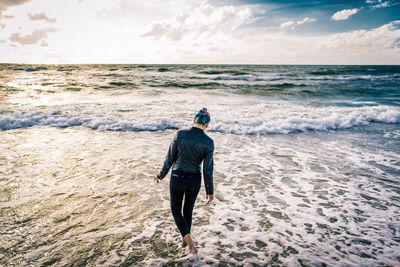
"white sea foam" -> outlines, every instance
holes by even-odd
[[[267,134],[283,133],[286,134],[294,132],[319,131],[324,131],[345,129],[357,126],[365,126],[372,122],[387,123],[400,123],[400,110],[395,108],[381,109],[383,108],[374,108],[369,109],[365,108],[358,109],[348,112],[336,112],[326,116],[323,114],[311,117],[310,114],[299,115],[295,114],[286,118],[271,119],[267,121],[257,122],[254,125],[218,123],[210,128],[217,131],[230,133],[249,134],[256,134],[260,135]],[[317,109],[313,110],[318,113]]]
[[[400,123],[400,109],[396,107],[380,106],[341,108],[337,107],[331,108],[309,108],[293,106],[292,111],[287,107],[280,108],[270,111],[257,110],[261,105],[249,106],[242,108],[236,116],[237,109],[225,115],[216,114],[216,118],[211,125],[210,130],[224,133],[261,135],[270,134],[286,134],[295,132],[324,131],[346,129],[358,126],[365,126],[371,123],[381,123],[396,124]],[[65,127],[84,126],[96,130],[109,131],[154,131],[170,129],[178,129],[189,127],[188,120],[180,120],[176,114],[167,112],[159,114],[146,113],[140,109],[127,110],[114,106],[109,109],[105,107],[98,109],[93,109],[82,107],[70,109],[66,108],[34,112],[3,111],[0,116],[0,130],[7,130],[19,128],[26,128],[36,126]],[[223,111],[219,106],[214,109],[218,113]]]
[[[384,137],[391,138],[400,138],[400,130],[396,130],[394,131],[386,132],[384,135]]]

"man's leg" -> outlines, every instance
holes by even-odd
[[[192,216],[194,205],[201,186],[201,177],[200,175],[198,176],[193,176],[190,178],[188,186],[185,191],[185,199],[183,211],[183,215],[185,220],[188,227],[188,231],[190,232],[192,223]]]
[[[170,201],[171,211],[175,222],[182,236],[183,237],[189,233],[189,231],[190,231],[185,219],[182,215],[182,204],[186,186],[186,182],[183,177],[171,175],[170,186]]]

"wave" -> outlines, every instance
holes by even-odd
[[[125,77],[127,76],[118,73],[112,72],[110,73],[105,73],[95,74],[92,76],[101,77],[113,77],[111,78],[116,77]]]
[[[252,75],[240,75],[236,76],[219,76],[212,78],[212,80],[231,81],[229,80],[236,81],[247,81],[251,82],[266,81],[274,81],[283,80],[283,78],[275,77],[268,78],[264,77],[259,77]]]
[[[237,76],[242,75],[251,75],[248,73],[243,71],[235,70],[207,70],[205,71],[201,71],[198,73],[203,74],[212,75],[225,74],[229,74]]]
[[[108,84],[112,86],[118,87],[127,86],[135,86],[135,84],[128,82],[109,82]]]
[[[76,70],[79,68],[76,66],[64,66],[57,68],[57,71],[63,72],[67,72]]]
[[[254,95],[271,96],[275,95],[277,96],[282,95],[286,96],[291,95],[295,95],[293,94],[300,95],[301,92],[305,95],[316,95],[315,91],[309,90],[304,90],[298,91],[297,89],[293,89],[297,91],[290,90],[290,89],[302,87],[307,87],[307,84],[284,83],[278,83],[276,84],[271,83],[267,84],[256,84],[234,85],[224,85],[230,92],[247,95]]]
[[[47,86],[58,85],[62,85],[62,83],[52,82],[45,82],[40,84],[42,85],[40,86]]]
[[[32,67],[22,68],[18,67],[20,68],[14,68],[15,71],[20,71],[33,72],[47,70],[47,68],[45,67]]]
[[[146,123],[123,121],[118,121],[117,119],[105,118],[100,119],[95,116],[92,118],[88,118],[82,117],[78,114],[67,114],[57,111],[47,113],[41,112],[28,113],[3,111],[0,110],[0,130],[9,130],[23,128],[29,128],[35,126],[46,126],[64,128],[78,126],[84,126],[94,130],[107,131],[157,131],[171,129],[178,129],[185,126],[181,123],[175,122],[164,119],[157,122],[150,122]]]
[[[307,84],[286,82],[280,83],[261,83],[255,84],[247,83],[243,84],[239,83],[229,84],[222,81],[208,82],[186,82],[170,81],[158,84],[154,83],[148,86],[154,87],[177,88],[184,88],[211,89],[218,89],[225,88],[233,92],[236,92],[250,94],[258,94],[263,92],[278,91],[283,91],[287,89],[299,87],[304,87],[308,86]]]
[[[312,118],[305,118],[301,116],[295,116],[282,119],[273,120],[266,122],[258,123],[254,125],[230,124],[218,123],[212,127],[212,130],[225,133],[255,135],[278,134],[284,134],[314,131],[328,131],[346,129],[359,126],[365,126],[371,123],[375,123],[400,124],[400,110],[396,109],[363,109],[355,110],[347,114],[334,113],[331,115],[326,117]]]
[[[149,86],[154,87],[163,87],[182,88],[208,88],[216,86],[221,86],[221,84],[216,82],[195,83],[185,82],[174,82],[170,81],[172,82],[167,82],[160,84],[152,84]]]
[[[281,88],[281,89],[297,87],[303,87],[307,86],[307,84],[303,84],[287,83],[280,83],[276,84],[270,84],[269,86],[273,88]]]
[[[379,107],[369,107],[355,108],[348,112],[333,112],[329,115],[322,114],[317,117],[312,117],[308,118],[304,115],[291,115],[286,118],[269,118],[262,121],[250,122],[231,122],[217,121],[211,125],[210,131],[225,133],[251,135],[284,134],[314,131],[328,131],[344,129],[360,126],[365,126],[371,123],[400,124],[400,109],[392,107]],[[108,131],[161,131],[169,129],[180,129],[191,126],[185,121],[178,121],[163,119],[149,119],[144,122],[121,119],[120,116],[111,116],[87,113],[88,112],[75,111],[75,113],[63,111],[41,112],[35,112],[31,113],[0,110],[0,130],[9,130],[21,128],[27,128],[35,126],[65,127],[84,126],[93,130]],[[313,110],[312,114],[318,114],[318,110]],[[129,117],[136,118],[135,114]]]
[[[320,76],[329,75],[338,75],[342,73],[336,71],[330,70],[315,70],[317,71],[313,71],[309,72],[309,74],[314,75],[322,75]]]
[[[158,72],[166,72],[170,71],[170,69],[165,67],[160,67],[159,69],[158,67]]]
[[[69,91],[78,92],[82,90],[82,88],[74,87],[67,87],[63,90],[65,91]]]

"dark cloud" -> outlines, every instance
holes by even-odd
[[[49,18],[45,13],[41,13],[31,14],[29,13],[28,15],[30,19],[30,20],[35,21],[40,20],[44,20],[50,23],[54,23],[56,22],[56,18]]]
[[[41,44],[46,43],[46,44],[48,43],[44,40],[47,38],[49,32],[53,32],[57,30],[52,28],[48,28],[46,29],[42,29],[34,30],[31,34],[25,35],[23,35],[19,32],[14,33],[10,35],[9,40],[13,43],[15,43],[21,45],[32,45],[41,42]]]
[[[4,10],[10,7],[14,6],[21,5],[30,1],[31,0],[0,0],[0,13],[2,9],[3,10]]]

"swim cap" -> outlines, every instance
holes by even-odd
[[[210,117],[210,113],[206,110],[208,109],[204,107],[195,115],[195,119],[196,123],[204,125],[210,122],[211,118]]]

